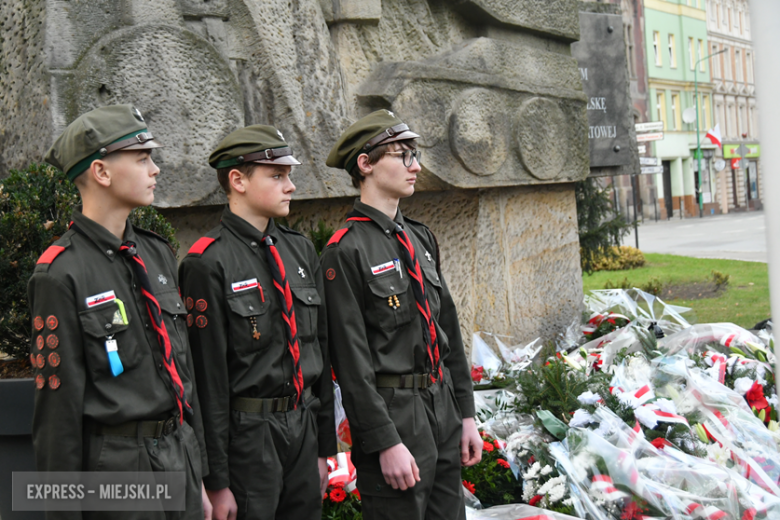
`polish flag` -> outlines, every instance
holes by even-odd
[[[719,124],[715,124],[717,125],[706,133],[705,138],[709,138],[712,143],[722,148],[722,142],[721,133],[719,128]]]

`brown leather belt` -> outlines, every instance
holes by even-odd
[[[426,389],[435,384],[432,380],[428,372],[423,374],[407,374],[403,375],[389,374],[376,374],[376,388],[398,388],[400,389],[413,388]]]
[[[296,396],[288,396],[273,398],[258,398],[234,397],[231,401],[231,408],[237,411],[253,413],[287,412],[294,409],[296,404]],[[310,387],[304,390],[303,403],[311,398],[312,394]]]
[[[157,438],[167,435],[175,431],[179,424],[179,420],[178,416],[173,416],[167,419],[156,421],[131,421],[116,425],[109,425],[93,422],[91,428],[94,434],[108,436],[135,437],[139,434],[139,426],[141,436]]]

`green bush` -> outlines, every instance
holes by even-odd
[[[725,287],[729,284],[730,279],[730,275],[721,272],[716,270],[712,270],[711,273],[713,281],[718,289]]]
[[[583,181],[575,183],[575,190],[582,271],[591,274],[594,270],[594,264],[603,254],[611,255],[610,247],[620,245],[621,238],[629,233],[629,225],[622,216],[615,212],[610,197],[611,188],[601,188],[598,179],[588,178]]]
[[[635,287],[645,292],[656,296],[660,294],[663,288],[663,283],[657,278],[652,278],[645,283],[638,286],[638,287],[626,278],[624,280],[618,283],[614,283],[609,279],[604,286],[604,289],[622,289],[627,290]]]
[[[606,252],[597,257],[593,263],[593,271],[617,271],[633,269],[644,266],[646,262],[644,255],[640,250],[630,246],[613,246]]]
[[[11,170],[8,177],[0,180],[0,285],[3,289],[0,293],[0,350],[16,358],[26,358],[30,344],[31,322],[26,289],[27,283],[34,270],[37,260],[44,250],[67,231],[73,209],[81,202],[78,191],[62,172],[51,166],[33,164],[23,171]],[[174,237],[175,229],[152,207],[137,208],[130,216],[131,223],[155,232],[168,239],[175,251],[179,244]]]

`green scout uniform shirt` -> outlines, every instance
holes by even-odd
[[[396,223],[402,226],[412,242],[425,279],[426,294],[437,329],[441,363],[445,379],[451,378],[462,417],[474,417],[473,390],[455,306],[446,284],[437,269],[438,249],[434,236],[425,225],[403,217],[399,209],[394,220],[372,207],[357,201],[353,207],[357,212],[371,218],[372,222],[348,222],[349,231],[338,241],[328,246],[322,256],[322,265],[326,278],[326,298],[329,310],[328,319],[332,360],[340,386],[351,429],[360,442],[363,452],[372,453],[399,444],[401,440],[390,417],[386,403],[376,389],[376,374],[406,374],[432,372],[423,335],[421,320],[404,262],[400,243],[394,235]],[[385,270],[380,267],[397,259],[402,269]],[[388,299],[396,296],[401,307],[390,306]]]
[[[225,207],[220,225],[205,235],[216,240],[201,254],[189,254],[182,262],[180,269],[183,294],[193,317],[189,318],[191,343],[202,404],[210,473],[204,484],[209,489],[222,489],[230,485],[228,456],[231,397],[268,398],[295,395],[292,358],[288,348],[279,300],[262,241],[264,234]],[[321,296],[323,289],[318,257],[312,243],[299,233],[276,225],[271,218],[266,233],[272,237],[282,259],[293,296],[300,350],[300,362],[305,388],[311,388],[322,404],[318,417],[318,454],[323,458],[337,452],[333,405],[333,388],[327,346],[327,317]],[[234,291],[233,284],[256,280],[259,288]],[[254,328],[261,334],[255,339]]]
[[[31,350],[39,388],[36,392],[33,426],[33,439],[38,469],[42,471],[80,471],[88,454],[82,453],[83,437],[89,434],[82,426],[83,417],[107,425],[118,425],[129,421],[158,420],[178,412],[176,401],[141,289],[141,285],[134,275],[130,258],[121,257],[119,250],[122,241],[102,226],[76,211],[73,216],[74,226],[53,244],[65,248],[49,263],[39,262],[28,284],[28,293],[33,319],[33,340]],[[202,425],[187,339],[185,306],[178,293],[177,262],[166,240],[153,233],[134,227],[127,220],[124,240],[136,243],[138,254],[145,263],[155,296],[159,302],[174,354],[176,367],[194,414],[185,414],[185,420],[193,427],[201,449],[203,474],[208,472]],[[116,377],[112,376],[105,344],[108,336],[114,336],[124,371]],[[110,291],[124,303],[127,325],[116,315],[119,308],[115,300],[89,307],[86,299]]]

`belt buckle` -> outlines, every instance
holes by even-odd
[[[171,417],[164,422],[163,427],[163,433],[164,435],[168,435],[174,431],[175,427],[175,417]]]

